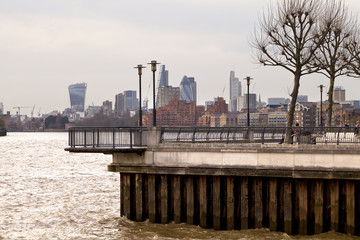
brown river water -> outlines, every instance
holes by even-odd
[[[170,239],[269,239],[301,239],[305,240],[336,239],[360,239],[352,236],[331,232],[313,236],[291,236],[278,232],[271,232],[267,229],[234,231],[215,231],[185,224],[176,224],[172,223],[164,225],[145,222],[133,222],[119,216],[120,209],[119,190],[119,174],[107,172],[107,165],[111,163],[111,155],[70,153],[63,150],[67,145],[67,133],[8,133],[7,137],[0,137],[0,240],[15,239]]]

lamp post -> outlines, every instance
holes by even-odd
[[[322,96],[324,84],[323,86],[322,84],[318,86],[320,89],[320,127],[323,127],[323,123],[322,108]]]
[[[138,69],[139,81],[139,126],[142,127],[142,109],[141,100],[142,102],[141,97],[141,82],[142,68],[147,68],[141,65],[136,66],[138,67],[133,67]]]
[[[161,64],[156,61],[157,60],[152,60],[151,63],[147,63],[150,64],[151,64],[151,70],[153,73],[153,125],[155,128],[156,124],[156,110],[155,101],[156,103],[155,98],[155,74],[157,66],[157,64]]]
[[[245,79],[244,77],[244,80],[247,80],[247,125],[249,128],[250,124],[250,101],[249,92],[250,80],[254,79],[249,76],[248,75]]]

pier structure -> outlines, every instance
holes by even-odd
[[[295,144],[278,144],[285,130],[274,129],[236,128],[211,129],[171,128],[74,128],[69,131],[69,148],[65,149],[71,152],[91,152],[112,154],[113,158],[112,162],[108,167],[109,172],[120,172],[120,215],[135,221],[143,221],[147,219],[151,222],[165,224],[170,222],[194,224],[205,228],[222,229],[237,229],[268,228],[273,231],[281,231],[291,234],[317,234],[331,230],[360,236],[360,150],[356,139],[341,141],[339,129],[329,131],[337,133],[333,139],[324,139],[326,132],[308,132]]]

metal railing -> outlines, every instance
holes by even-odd
[[[74,127],[69,129],[69,146],[72,148],[80,147],[91,148],[126,148],[141,147],[146,146],[146,138],[144,132],[146,132],[148,128],[120,127]]]
[[[283,143],[284,141],[287,128],[283,127],[190,127],[162,127],[159,143],[174,142],[209,143],[213,142],[234,143]],[[69,129],[69,146],[72,148],[80,147],[89,148],[124,148],[143,147],[147,146],[147,128],[133,127],[134,128],[126,127],[122,128],[116,127],[75,127]],[[288,130],[292,132],[291,143],[306,144],[351,144],[360,143],[360,137],[357,129],[353,127],[293,127]]]
[[[278,128],[274,127],[270,128],[246,127],[198,127],[194,128],[188,127],[182,127],[176,128],[173,127],[169,128],[162,128],[161,138],[160,142],[225,142],[229,143],[232,142],[260,142],[264,143],[271,140],[271,141],[278,140],[282,139],[285,134],[285,128]]]
[[[195,143],[218,142],[224,142],[228,143],[232,142],[247,143],[283,143],[284,141],[287,128],[285,127],[204,127],[192,128],[188,127],[178,128],[170,127],[172,128],[163,128],[162,130],[160,142],[190,142]],[[358,129],[349,127],[293,127],[288,129],[292,134],[290,143],[307,144],[326,144],[331,143],[335,144],[352,143],[360,143],[360,137],[358,133]]]

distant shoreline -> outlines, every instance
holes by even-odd
[[[47,129],[43,130],[31,130],[15,131],[7,131],[10,132],[68,132],[68,130],[62,129]]]

